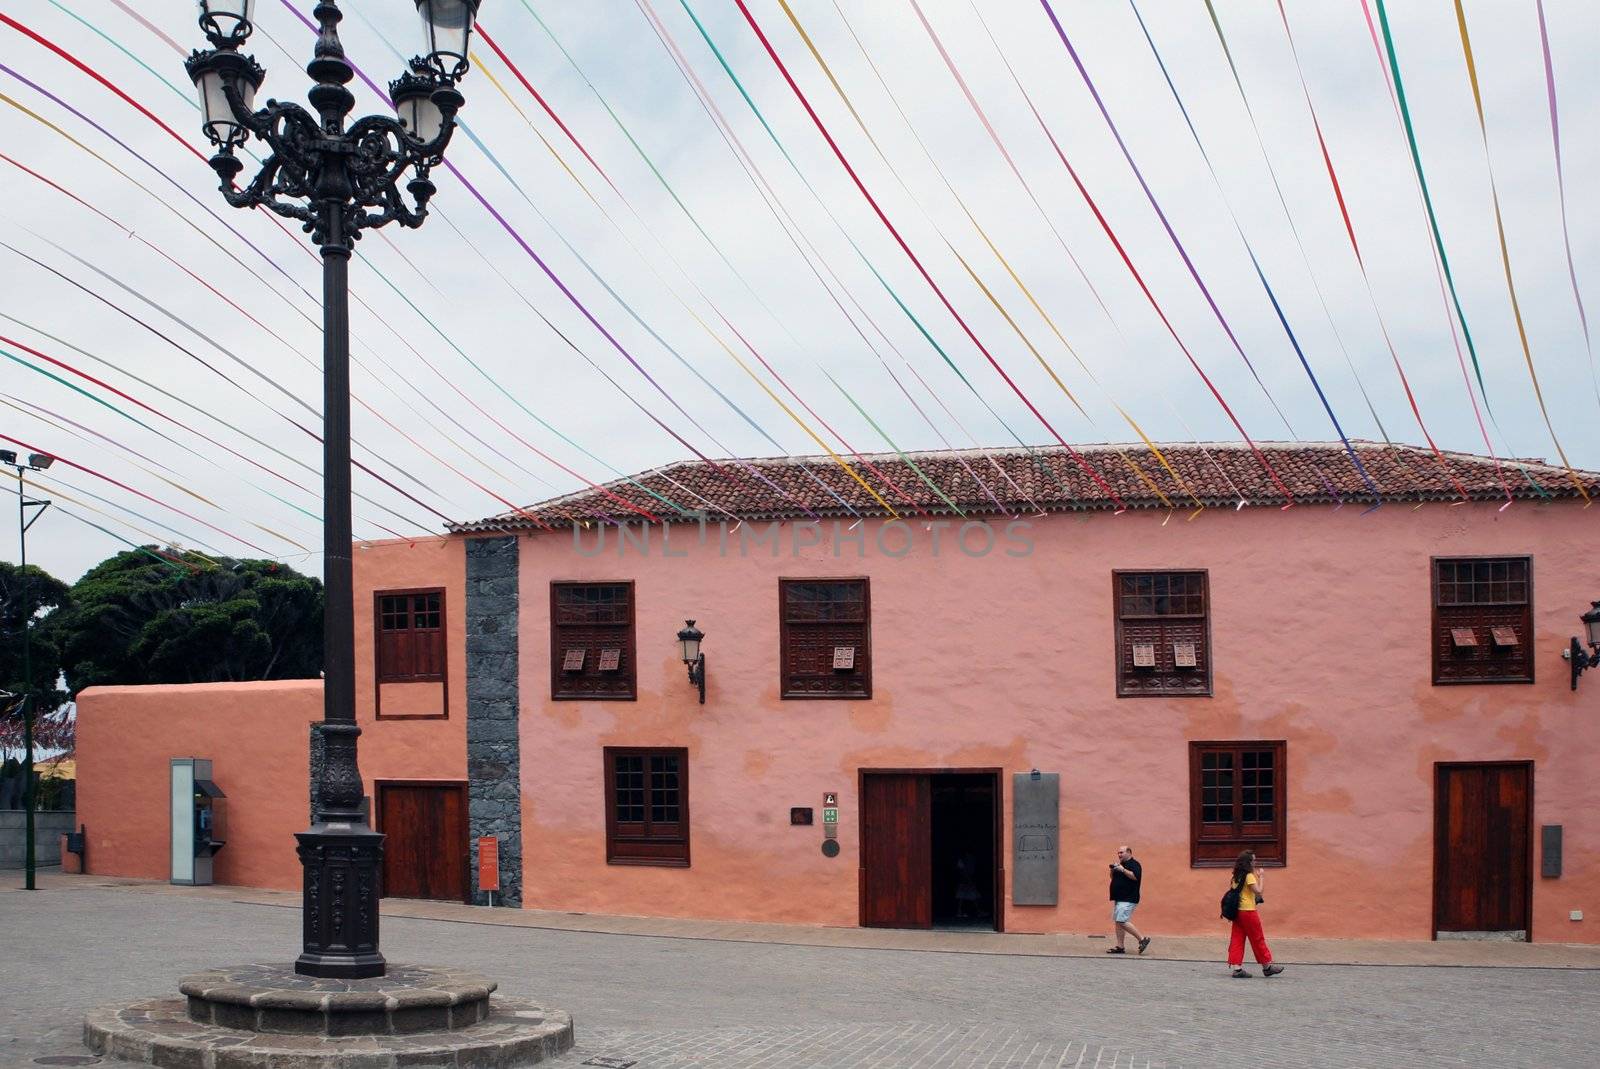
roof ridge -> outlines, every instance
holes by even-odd
[[[451,532],[510,530],[608,519],[620,500],[650,508],[652,500],[690,498],[732,518],[776,519],[824,515],[886,516],[897,514],[989,515],[1007,511],[1007,501],[1044,511],[1070,511],[1236,505],[1338,504],[1390,500],[1487,500],[1503,498],[1509,484],[1513,498],[1571,499],[1579,495],[1564,469],[1541,459],[1508,459],[1405,443],[1352,438],[1348,445],[1339,441],[1112,442],[933,449],[858,454],[844,459],[873,467],[859,476],[893,484],[892,508],[840,469],[839,458],[821,455],[680,459],[481,520],[446,525]],[[1070,451],[1094,459],[1104,481],[1094,485],[1068,457]],[[1600,496],[1600,472],[1577,472],[1590,495]],[[1286,490],[1267,480],[1261,458],[1271,463]],[[1561,476],[1543,487],[1533,476]],[[1351,463],[1352,453],[1360,456],[1365,475]],[[1149,456],[1158,449],[1167,462],[1158,465]]]

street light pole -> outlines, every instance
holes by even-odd
[[[0,457],[16,471],[19,506],[19,599],[23,613],[22,628],[23,672],[21,702],[24,731],[25,885],[26,890],[36,890],[35,800],[34,779],[34,716],[32,699],[33,683],[31,668],[31,633],[32,613],[28,603],[29,578],[27,570],[26,532],[50,504],[51,500],[31,499],[26,496],[23,474],[28,470],[38,471],[49,467],[54,458],[45,454],[31,454],[24,464],[15,453],[7,450]],[[29,507],[38,509],[31,518],[26,514]]]
[[[348,262],[359,232],[393,223],[420,227],[435,189],[427,173],[441,162],[463,100],[455,86],[467,69],[468,43],[480,0],[416,0],[428,47],[389,88],[399,118],[369,115],[345,125],[355,99],[346,86],[354,76],[337,33],[341,15],[335,0],[321,0],[313,10],[320,29],[308,73],[315,83],[307,94],[316,116],[297,105],[270,99],[262,110],[253,110],[253,98],[266,72],[239,50],[251,33],[254,0],[200,0],[200,24],[213,48],[191,54],[186,67],[199,92],[205,133],[219,150],[210,160],[226,201],[238,208],[264,207],[300,222],[320,249],[323,265],[324,335],[324,531],[325,589],[323,767],[312,828],[296,835],[303,872],[303,946],[295,971],[317,977],[359,978],[385,975],[386,964],[379,948],[378,891],[384,837],[372,830],[362,806],[363,784],[357,762],[351,533]],[[253,134],[272,150],[254,179],[241,189],[234,182],[243,167],[233,151]],[[413,174],[404,187],[413,202],[408,205],[399,188],[407,170]]]

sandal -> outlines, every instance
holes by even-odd
[[[1125,948],[1120,946],[1114,946],[1107,949],[1104,953],[1111,954],[1125,954],[1126,952]]]
[[[1147,936],[1140,939],[1138,943],[1138,954],[1143,955],[1151,942],[1151,937]]]

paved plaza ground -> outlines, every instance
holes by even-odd
[[[1600,1066],[1600,948],[1277,942],[1289,972],[1272,980],[1231,981],[1216,960],[1202,960],[1205,940],[1167,940],[1163,957],[1106,957],[1103,941],[944,933],[887,933],[566,917],[435,904],[385,902],[383,948],[390,961],[465,965],[498,978],[503,994],[531,997],[574,1013],[579,1046],[556,1066],[633,1064],[634,1069],[840,1067],[1225,1067]],[[174,991],[178,975],[221,964],[292,958],[299,945],[294,897],[232,888],[175,889],[164,885],[54,876],[37,893],[18,892],[8,872],[0,889],[0,1068],[24,1069],[44,1058],[78,1055],[82,1013],[96,1004]],[[1387,959],[1403,965],[1304,964]]]

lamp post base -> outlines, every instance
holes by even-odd
[[[295,963],[295,972],[306,976],[345,979],[375,978],[385,975],[385,960],[379,950],[379,896],[384,835],[374,832],[362,819],[349,822],[317,822],[310,830],[295,834],[299,844],[297,851],[303,867],[303,951]]]
[[[465,1069],[507,1069],[555,1058],[574,1045],[571,1015],[524,998],[491,997],[497,985],[489,978],[449,968],[397,964],[382,980],[308,979],[286,964],[246,964],[182,977],[177,995],[103,1007],[86,1015],[83,1042],[96,1053],[157,1066],[213,1066],[220,1069],[391,1069],[394,1065],[449,1066]]]

